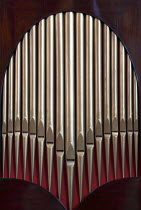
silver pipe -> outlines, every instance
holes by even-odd
[[[2,108],[2,134],[6,134],[7,132],[7,70],[6,70],[4,78],[3,89],[3,98],[2,103],[3,101]]]
[[[94,52],[95,58],[95,128],[96,146],[97,162],[98,174],[98,183],[100,186],[101,180],[101,171],[102,153],[102,71],[102,60],[101,62],[102,54],[102,42],[101,21],[95,18],[94,26],[94,30],[95,34],[94,37],[95,37],[94,41],[95,47],[95,54]]]
[[[110,67],[110,31],[109,27],[105,24],[104,25],[104,29],[103,27],[104,33],[103,41],[104,47],[104,135],[105,145],[106,163],[106,169],[107,183],[109,179],[109,170],[110,152],[110,148],[111,130],[111,106],[110,101],[111,97],[110,82],[111,84],[110,72],[111,68]]]
[[[15,60],[15,110],[14,123],[14,127],[15,143],[15,153],[16,169],[16,179],[18,176],[18,172],[19,156],[19,151],[20,135],[21,129],[20,125],[21,117],[21,42],[20,42],[17,47],[16,51]]]
[[[12,156],[12,152],[13,136],[13,118],[14,102],[13,98],[14,100],[14,81],[13,83],[14,76],[13,78],[14,72],[13,74],[14,70],[14,60],[12,55],[10,62],[8,72],[8,165],[9,171],[8,169],[9,173],[8,171],[9,175],[9,179],[11,176],[11,168]]]
[[[3,152],[2,157],[3,163],[2,161],[3,169],[3,176],[4,178],[5,166],[5,160],[6,148],[6,144],[7,128],[7,69],[4,77],[3,91],[2,110],[2,154]]]
[[[100,186],[101,180],[101,171],[102,153],[102,114],[102,59],[101,61],[102,55],[102,30],[101,21],[95,18],[94,26],[95,36],[94,42],[95,46],[95,127],[96,145],[97,160],[98,174],[98,182]]]
[[[27,159],[28,141],[28,89],[28,74],[29,68],[28,63],[29,65],[28,56],[29,58],[28,52],[29,48],[28,47],[28,33],[26,33],[23,40],[22,45],[22,130],[23,148],[23,164],[24,170],[23,168],[24,174],[24,179],[26,179],[26,167]]]
[[[46,36],[47,40],[46,47],[46,59],[47,63],[46,74],[46,107],[47,105],[46,114],[47,118],[46,119],[46,136],[47,156],[48,170],[48,174],[49,192],[51,188],[52,172],[53,159],[54,143],[54,16],[52,15],[48,17],[46,21]]]
[[[125,75],[125,51],[124,47],[120,41],[119,45],[120,55],[120,63],[119,61],[120,69],[120,130],[121,146],[121,150],[122,166],[122,175],[124,178],[125,164],[125,149],[126,133],[126,92]]]
[[[138,150],[139,138],[138,123],[138,92],[137,83],[137,79],[135,73],[134,74],[134,101],[133,99],[134,103],[134,124],[133,122],[134,126],[133,124],[134,128],[134,137],[135,153],[135,164],[136,176],[138,176]]]
[[[94,141],[94,111],[93,90],[94,86],[93,71],[93,18],[90,16],[86,15],[86,44],[87,42],[86,49],[86,140],[87,156],[88,174],[89,192],[91,192],[92,176],[93,159]]]
[[[121,42],[119,43],[120,47],[119,45],[120,55],[120,63],[119,61],[120,69],[119,67],[120,71],[120,130],[121,132],[125,132],[126,130],[126,94],[125,96],[126,92],[125,94],[126,90],[125,77],[125,51],[124,47]]]
[[[45,21],[44,19],[40,21],[38,27],[38,127],[38,145],[39,163],[39,172],[40,186],[42,183],[42,173],[43,161],[44,149],[45,131]]]
[[[135,73],[134,74],[134,131],[138,131],[138,94],[137,79]]]
[[[61,196],[62,178],[63,169],[64,151],[64,34],[63,17],[63,13],[58,13],[55,18],[56,38],[56,145],[57,165],[57,170],[58,188],[58,192],[59,200]]]
[[[36,79],[36,70],[37,72],[36,59],[37,53],[36,46],[37,48],[36,43],[37,38],[36,35],[36,30],[37,28],[35,24],[30,31],[29,35],[30,37],[30,79],[29,77],[30,85],[29,95],[30,94],[29,100],[30,106],[29,104],[30,109],[29,124],[30,142],[30,146],[31,160],[31,171],[32,183],[34,180],[34,172],[35,156],[36,138],[36,102],[37,102],[36,91],[37,90],[36,87],[37,86]]]
[[[128,145],[129,161],[129,166],[130,176],[132,176],[132,154],[133,150],[132,152],[133,138],[133,78],[132,65],[129,57],[127,54],[127,124],[128,140]]]
[[[102,63],[101,59],[102,53],[102,39],[101,22],[97,19],[95,17],[94,27],[95,35],[94,33],[95,40],[94,38],[95,48],[95,136],[102,136],[102,72],[101,74],[102,68]]]
[[[84,127],[85,127],[84,122],[84,108],[85,110],[84,98],[85,94],[84,93],[85,89],[84,82],[84,15],[81,13],[76,13],[76,96],[77,100],[76,107],[76,122],[77,120],[76,128],[77,148],[77,156],[78,174],[79,186],[79,190],[80,202],[82,198],[83,176],[84,160],[85,145],[85,141]]]
[[[118,133],[118,64],[117,59],[118,59],[117,42],[117,37],[112,31],[111,33],[111,96],[112,94],[111,103],[112,115],[111,119],[112,131],[112,136],[113,148],[114,166],[114,174],[116,180],[117,161],[117,151]]]
[[[74,76],[74,14],[71,12],[67,12],[65,15],[65,53],[66,57],[65,64],[65,95],[66,93],[65,98],[66,98],[65,103],[65,109],[66,107],[65,114],[65,125],[66,125],[65,129],[66,137],[65,135],[66,141],[66,155],[67,173],[68,183],[69,203],[69,208],[72,209],[73,189],[73,178],[74,174],[75,156],[75,103],[74,99],[75,101],[74,81],[75,83]]]

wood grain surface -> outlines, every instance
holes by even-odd
[[[87,210],[85,209],[94,210],[128,210],[140,210],[141,208],[141,198],[140,200],[141,194],[141,178],[137,178],[133,177],[135,178],[126,178],[112,181],[112,182],[105,184],[102,186],[98,188],[85,198],[81,203],[76,209],[77,210]]]
[[[0,209],[7,210],[32,210],[51,210],[55,209],[60,210],[64,210],[65,208],[53,195],[43,188],[38,185],[23,180],[15,179],[0,179]]]
[[[34,24],[38,22],[43,18],[55,13],[69,11],[80,12],[91,15],[94,17],[96,17],[108,25],[116,34],[120,39],[126,48],[129,54],[134,66],[134,68],[137,74],[139,89],[139,97],[141,97],[141,1],[139,0],[84,0],[18,0],[0,0],[0,88],[2,88],[4,73],[9,63],[9,61],[13,53],[16,48],[18,43],[24,35]],[[66,179],[65,181],[66,170],[64,174],[63,189],[62,193],[64,197],[62,200],[66,202],[67,193],[66,190]],[[78,192],[75,188],[74,195],[74,206],[76,205],[79,199]],[[52,189],[52,193],[57,195],[57,191],[54,187],[56,184],[56,175],[53,175],[53,179],[54,181]],[[88,189],[84,189],[84,196],[88,194]],[[77,187],[78,181],[76,177],[74,183]],[[0,116],[0,136],[1,134],[1,114]],[[84,187],[88,185],[85,177]],[[139,110],[141,110],[140,98],[139,100]],[[84,168],[85,172],[84,176],[87,177],[86,168]],[[47,176],[47,172],[44,171],[44,176]],[[0,110],[1,108],[1,96],[0,98]],[[47,185],[44,177],[43,182]],[[56,169],[54,169],[54,174],[56,173]],[[34,181],[38,183],[38,179]],[[55,163],[54,168],[57,167]],[[75,176],[77,177],[77,172],[76,172]],[[140,119],[141,120],[141,115],[139,115]],[[139,127],[141,128],[141,122]],[[46,165],[44,170],[46,171]],[[141,168],[139,166],[139,171]],[[138,172],[141,174],[141,171]],[[30,179],[30,176],[27,177]],[[140,160],[139,163],[140,166]],[[1,175],[1,169],[0,172]]]

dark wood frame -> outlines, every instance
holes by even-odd
[[[55,13],[69,11],[83,12],[83,13],[91,15],[98,18],[108,25],[116,34],[119,37],[126,48],[131,58],[137,74],[139,83],[139,88],[141,91],[141,69],[141,61],[140,57],[141,51],[141,1],[139,0],[108,0],[110,1],[104,0],[27,0],[29,1],[21,0],[0,0],[0,64],[0,85],[2,81],[3,74],[6,69],[9,62],[10,58],[14,51],[18,43],[28,29],[30,29],[32,26],[43,18]]]
[[[42,19],[52,14],[69,11],[80,12],[91,15],[94,17],[96,17],[105,23],[112,29],[122,42],[129,54],[136,72],[138,80],[139,94],[139,98],[141,98],[141,0],[77,0],[0,0],[0,92],[2,88],[4,73],[9,63],[11,57],[18,43],[24,35],[31,27]],[[1,133],[1,114],[0,116],[0,135]],[[1,107],[1,96],[0,98],[0,109]],[[139,108],[141,109],[141,104],[139,104]],[[141,115],[139,115],[140,119],[141,122]],[[141,123],[140,125],[140,131],[141,129]]]

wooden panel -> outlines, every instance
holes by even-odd
[[[130,55],[137,73],[139,85],[139,93],[141,97],[141,58],[140,60],[141,53],[141,46],[140,42],[141,32],[141,0],[124,0],[124,2],[121,0],[112,0],[107,2],[106,0],[69,0],[30,0],[26,1],[22,0],[0,0],[0,26],[1,30],[0,37],[0,86],[2,86],[2,82],[4,73],[7,67],[11,57],[18,43],[25,33],[29,29],[36,23],[43,18],[48,16],[52,14],[64,11],[76,11],[85,13],[96,17],[101,20],[113,29],[117,36],[121,39],[123,43]],[[76,200],[78,200],[78,192],[75,190],[74,194],[77,195]],[[0,116],[0,134],[1,132],[1,114]],[[53,193],[56,194],[56,189],[53,188]],[[79,184],[75,178],[75,185]],[[46,172],[44,172],[44,176],[47,176]],[[87,194],[87,189],[84,193]],[[56,176],[54,174],[54,179]],[[66,184],[66,179],[64,184]],[[63,190],[64,194],[66,192]],[[75,205],[77,203],[75,200]],[[84,170],[86,171],[86,167]],[[56,171],[53,172],[56,173]]]

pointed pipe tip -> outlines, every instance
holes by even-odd
[[[83,181],[83,175],[84,161],[84,151],[79,152],[81,151],[77,151],[77,158],[78,170],[78,174],[79,186],[79,190],[80,202],[82,198]]]
[[[132,177],[132,152],[133,138],[133,132],[129,132],[128,130],[128,152],[129,156],[128,154],[129,158],[129,165],[130,177]]]
[[[43,163],[44,149],[44,137],[38,137],[38,152],[39,156],[38,154],[39,158],[38,156],[39,160],[39,175],[40,187],[42,184],[42,171]]]
[[[108,183],[109,180],[109,168],[110,154],[110,143],[111,135],[110,134],[106,134],[104,135],[105,145],[105,149],[106,163],[106,179]]]
[[[26,171],[24,171],[23,180],[26,180]]]
[[[31,181],[34,182],[34,179],[32,174]]]
[[[102,137],[96,137],[96,147],[97,161],[98,176],[98,184],[100,187],[101,183],[101,172],[102,158]]]
[[[2,134],[2,145],[3,157],[3,161],[2,166],[3,164],[3,171],[2,169],[3,173],[2,171],[3,175],[3,179],[4,178],[5,170],[5,158],[6,144],[6,134]]]
[[[15,158],[16,166],[16,178],[18,178],[18,172],[19,158],[19,146],[20,136],[20,132],[15,132],[15,156],[16,160]]]
[[[11,167],[12,163],[11,165],[12,155],[12,149],[13,137],[13,133],[8,133],[8,174],[10,179],[11,175]]]
[[[30,135],[30,147],[31,161],[31,177],[33,183],[34,180],[34,167],[35,157],[35,153],[36,139],[36,135],[34,134],[35,135]]]
[[[18,177],[18,170],[16,168],[16,180]]]
[[[63,165],[64,155],[64,151],[56,151],[57,161],[57,177],[58,191],[58,195],[60,201],[61,194],[62,180]]]
[[[89,184],[89,193],[91,193],[92,189],[90,181]]]
[[[48,178],[49,192],[51,191],[52,177],[52,173],[53,159],[54,144],[55,143],[48,143],[46,144],[47,148],[47,156],[48,170]]]
[[[134,140],[135,154],[135,167],[136,177],[138,177],[138,149],[139,139],[139,135],[138,131],[134,131]]]
[[[125,148],[126,134],[125,132],[120,132],[121,140],[121,151],[122,165],[122,178],[124,178],[125,174]]]
[[[79,196],[79,201],[81,204],[82,198],[82,193],[80,193]]]
[[[62,187],[58,188],[58,197],[60,201],[61,199],[61,188]]]
[[[98,177],[98,186],[102,185],[101,184],[101,174],[99,174]]]
[[[11,178],[11,171],[9,171],[8,174],[8,178]],[[4,178],[4,177],[3,176],[3,178]]]
[[[74,172],[75,161],[73,160],[68,160],[66,161],[67,167],[67,176],[68,186],[68,190],[69,204],[69,209],[72,209],[72,205],[73,195],[73,186]]]
[[[11,172],[9,172],[8,175],[9,178],[11,178]]]
[[[50,193],[51,191],[51,183],[49,181],[48,187],[49,185],[48,190]]]
[[[87,149],[87,158],[88,172],[88,178],[89,188],[89,192],[91,192],[92,179],[92,175],[93,161],[93,156],[94,144],[88,144],[86,145]]]
[[[31,171],[31,181],[34,182],[34,171]],[[32,166],[30,167],[32,168]],[[31,169],[31,170],[32,170],[33,169]]]
[[[23,142],[23,164],[24,170],[23,168],[24,172],[24,180],[26,180],[26,171],[27,161],[27,157],[28,143],[28,133],[23,133],[22,136],[23,140],[22,138]]]
[[[61,200],[61,193],[58,192],[58,199]]]
[[[117,152],[118,142],[117,144],[118,140],[118,132],[112,132],[112,138],[113,148],[113,152],[114,166],[114,176],[115,180],[117,176],[116,171],[117,173]]]

